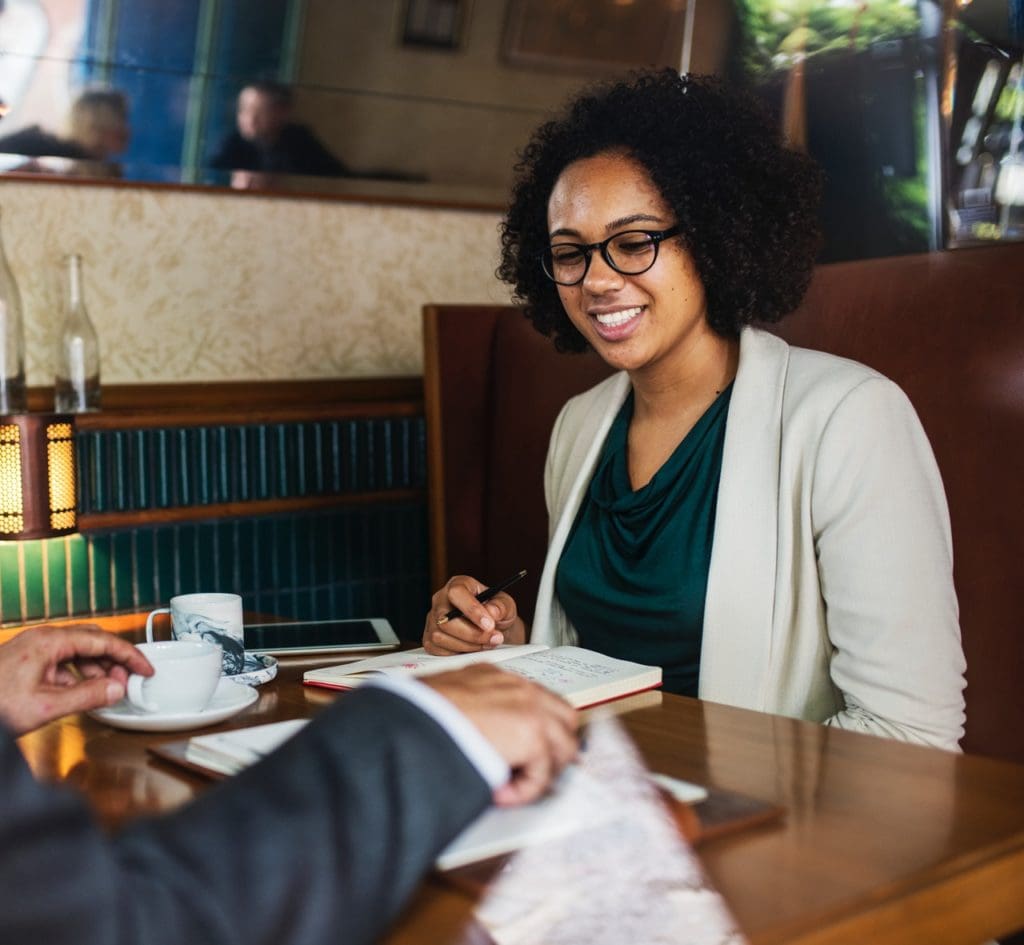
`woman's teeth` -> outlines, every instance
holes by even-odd
[[[599,314],[595,316],[597,321],[603,326],[614,327],[624,324],[641,313],[642,307],[638,306],[611,313]]]

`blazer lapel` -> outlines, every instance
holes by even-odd
[[[761,330],[746,328],[741,335],[740,357],[728,415],[705,608],[699,691],[700,698],[758,710],[764,710],[771,653],[777,557],[780,449],[783,398],[789,357],[789,345]]]

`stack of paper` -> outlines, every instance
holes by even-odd
[[[224,775],[233,775],[254,763],[278,747],[298,732],[309,721],[305,719],[294,719],[225,732],[192,737],[188,742],[184,758],[190,763]]]
[[[744,940],[720,895],[709,883],[695,854],[680,836],[634,746],[613,717],[592,721],[578,773],[562,786],[561,811],[570,811],[571,824],[550,824],[552,834],[515,854],[500,872],[477,909],[476,917],[497,945],[622,945],[625,941],[653,945],[742,945]]]

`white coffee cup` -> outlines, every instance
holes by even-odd
[[[229,593],[193,593],[171,597],[169,607],[156,609],[149,614],[146,623],[146,640],[154,641],[153,625],[155,617],[160,614],[171,614],[172,635],[175,640],[206,640],[220,645],[223,650],[223,673],[231,676],[242,671],[245,658],[242,599],[240,595]]]
[[[168,714],[200,712],[208,705],[221,678],[222,648],[217,644],[202,640],[172,640],[140,644],[138,648],[153,665],[155,672],[149,677],[133,674],[129,676],[126,689],[126,697],[133,707],[144,712]]]

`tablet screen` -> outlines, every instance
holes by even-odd
[[[244,628],[246,650],[267,653],[348,649],[378,648],[396,645],[398,641],[387,620],[371,619],[333,620],[259,624],[247,624]]]

